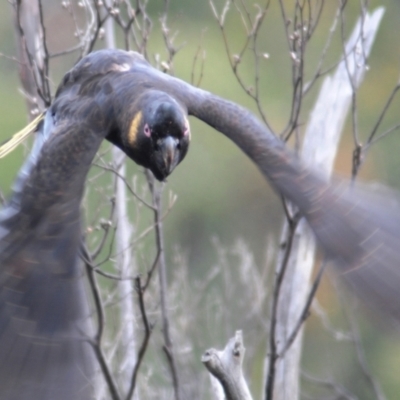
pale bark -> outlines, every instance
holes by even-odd
[[[19,75],[22,86],[22,92],[27,104],[28,114],[29,120],[33,120],[38,113],[44,109],[44,103],[38,94],[38,87],[43,87],[43,83],[38,70],[43,69],[45,61],[44,62],[45,54],[43,44],[44,37],[43,28],[40,22],[39,9],[39,4],[37,0],[25,0],[20,2],[19,8],[14,4],[14,26],[16,34],[17,54],[19,60],[18,67]]]
[[[379,8],[372,13],[359,20],[346,46],[345,53],[348,59],[342,61],[332,77],[327,77],[324,81],[309,122],[307,128],[301,153],[302,159],[311,164],[327,176],[331,175],[334,161],[344,123],[349,110],[353,91],[349,75],[352,77],[353,87],[357,88],[362,82],[366,69],[366,58],[369,54],[383,14],[383,8]],[[296,231],[291,253],[279,297],[276,337],[278,353],[283,349],[288,338],[293,331],[303,311],[309,292],[316,247],[314,237],[304,220],[299,223]],[[302,328],[291,346],[284,355],[276,360],[277,364],[274,386],[273,400],[294,400],[300,397],[299,381],[303,331]],[[286,240],[288,227],[285,222],[282,234],[282,241]],[[283,250],[277,259],[277,271],[282,264]]]
[[[115,216],[116,230],[115,234],[116,266],[119,272],[122,277],[133,276],[136,270],[134,257],[132,256],[130,243],[134,230],[129,220],[127,205],[128,198],[124,181],[126,177],[126,171],[125,154],[113,145],[112,152],[113,163],[117,173],[115,176]],[[123,394],[129,390],[132,373],[137,361],[136,346],[135,317],[135,313],[133,301],[134,287],[133,281],[128,279],[118,281],[119,297],[121,334],[120,339],[121,359],[118,372],[122,386]],[[105,23],[105,39],[107,48],[116,48],[113,19],[109,17]],[[137,387],[133,399],[138,400]]]
[[[230,339],[222,352],[212,348],[204,353],[201,360],[212,375],[217,379],[223,390],[225,396],[221,398],[221,390],[214,388],[215,399],[220,400],[253,400],[251,395],[243,373],[242,366],[245,352],[245,348],[243,342],[242,331],[237,331],[234,337]]]

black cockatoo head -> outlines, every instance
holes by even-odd
[[[182,160],[185,156],[187,152],[190,140],[190,131],[186,109],[173,98],[169,95],[163,92],[154,90],[149,90],[142,94],[132,105],[129,120],[122,129],[122,148],[127,155],[137,163],[151,170],[156,178],[161,181],[165,180],[166,178]]]

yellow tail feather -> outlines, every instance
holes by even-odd
[[[0,158],[4,157],[11,152],[20,144],[31,134],[36,131],[38,124],[42,121],[44,117],[44,113],[41,114],[20,131],[15,134],[8,140],[4,144],[0,146]]]

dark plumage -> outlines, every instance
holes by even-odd
[[[150,169],[158,180],[164,180],[184,157],[188,150],[190,135],[187,112],[175,99],[165,93],[155,90],[147,90],[142,93],[132,105],[132,117],[130,121],[122,114],[118,118],[121,122],[121,126],[107,135],[107,139],[119,147],[138,164]]]
[[[53,102],[39,126],[33,151],[17,178],[12,198],[0,216],[0,400],[47,399],[89,399],[92,388],[95,363],[90,346],[85,339],[91,335],[88,304],[84,288],[84,276],[79,257],[81,226],[79,209],[87,172],[101,142],[105,138],[119,147],[137,163],[151,169],[158,179],[164,180],[187,153],[190,136],[186,115],[193,115],[228,136],[255,162],[277,191],[296,204],[309,223],[326,253],[331,256],[358,290],[399,320],[400,254],[398,243],[400,235],[400,212],[393,196],[373,195],[367,190],[357,189],[351,193],[344,190],[342,185],[328,183],[298,160],[264,125],[247,110],[154,69],[138,53],[113,50],[104,50],[87,55],[64,78]]]

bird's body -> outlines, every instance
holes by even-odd
[[[358,282],[362,292],[369,284],[373,300],[385,306],[388,298],[393,300],[387,311],[400,320],[400,303],[393,282],[400,282],[399,270],[395,268],[400,261],[397,242],[400,236],[400,214],[398,210],[393,214],[387,204],[380,204],[382,197],[372,198],[367,190],[344,193],[341,185],[330,184],[304,164],[250,112],[236,105],[154,69],[137,53],[114,50],[104,50],[87,55],[65,76],[43,121],[39,125],[35,147],[17,179],[13,195],[0,217],[0,400],[49,399],[88,399],[92,390],[95,364],[88,339],[92,333],[84,284],[84,274],[79,258],[81,235],[80,204],[87,172],[102,140],[107,139],[140,164],[151,169],[159,180],[163,180],[185,156],[190,138],[186,115],[193,115],[220,131],[236,143],[257,165],[278,192],[293,202],[307,219],[325,252],[336,259],[350,281]],[[381,283],[374,282],[381,275]],[[40,366],[38,372],[32,364]],[[59,389],[57,396],[51,391]]]

